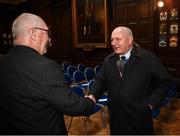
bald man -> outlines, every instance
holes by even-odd
[[[81,97],[77,95],[73,92],[67,87],[63,85],[64,78],[61,69],[60,65],[53,61],[43,56],[41,56],[47,52],[47,47],[51,46],[51,41],[49,35],[49,29],[44,21],[38,16],[33,14],[28,13],[24,13],[17,17],[13,23],[12,28],[13,40],[14,46],[9,52],[3,59],[0,64],[0,130],[0,134],[62,134],[67,135],[63,114],[71,115],[72,116],[79,115],[83,115],[88,116],[92,111],[94,103],[90,99]]]
[[[154,108],[158,108],[165,96],[167,90],[170,86],[172,81],[170,76],[164,67],[160,62],[158,58],[151,52],[142,48],[133,42],[134,41],[132,32],[128,27],[119,26],[113,30],[111,37],[111,44],[114,52],[105,57],[103,65],[96,79],[95,83],[90,90],[89,96],[94,102],[105,92],[107,92],[109,97],[108,105],[110,118],[110,129],[112,135],[116,134],[135,134],[140,135],[149,134],[153,134],[153,125],[151,111]],[[118,68],[123,65],[123,68]]]

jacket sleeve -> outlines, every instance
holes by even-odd
[[[151,62],[151,71],[152,79],[151,77],[152,83],[152,92],[149,99],[149,103],[155,108],[160,107],[161,104],[164,99],[169,88],[171,87],[172,83],[172,79],[168,73],[166,69],[162,64],[158,58],[154,55],[153,56]]]
[[[40,88],[44,91],[43,93],[45,98],[50,104],[54,109],[60,113],[70,115],[74,115],[72,116],[79,115],[83,115],[87,116],[91,114],[93,109],[94,105],[92,101],[86,98],[82,97],[78,95],[74,92],[67,86],[64,85],[64,79],[63,74],[59,65],[54,62],[55,63],[48,64],[46,68],[48,70],[45,70],[46,72],[42,74],[42,80],[43,88]]]
[[[103,64],[99,72],[97,77],[95,78],[95,82],[90,89],[89,94],[94,95],[94,97],[97,99],[95,100],[99,99],[100,96],[106,91],[107,91],[107,85],[106,87],[107,84],[106,83],[104,71],[104,66]]]

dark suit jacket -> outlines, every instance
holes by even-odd
[[[119,58],[119,56],[113,53],[112,53],[105,58],[104,63],[98,77],[97,78],[95,83],[92,87],[90,92],[98,99],[103,92],[107,91],[109,96],[109,100],[108,105],[110,116],[110,124],[111,134],[152,134],[153,132],[151,111],[148,105],[149,103],[155,108],[159,107],[164,97],[167,90],[171,83],[171,78],[159,60],[154,54],[149,51],[139,48],[141,47],[134,46],[132,50],[130,58],[124,68],[122,79],[116,66],[116,62]]]
[[[64,77],[60,65],[53,61],[43,56],[39,55],[36,51],[31,48],[24,46],[15,46],[3,59],[0,64],[0,120],[1,128],[0,133],[3,134],[7,133],[10,134],[67,134],[64,121],[63,114],[73,115],[89,115],[92,110],[93,104],[91,101],[81,97],[77,95],[73,92],[67,87],[63,85]]]

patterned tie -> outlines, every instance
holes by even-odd
[[[125,56],[121,56],[121,59],[118,59],[116,63],[116,65],[119,71],[121,78],[123,73],[124,67],[124,66],[127,62],[127,60]]]

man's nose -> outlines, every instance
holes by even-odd
[[[112,40],[111,43],[112,46],[115,46],[117,44],[116,40]]]

